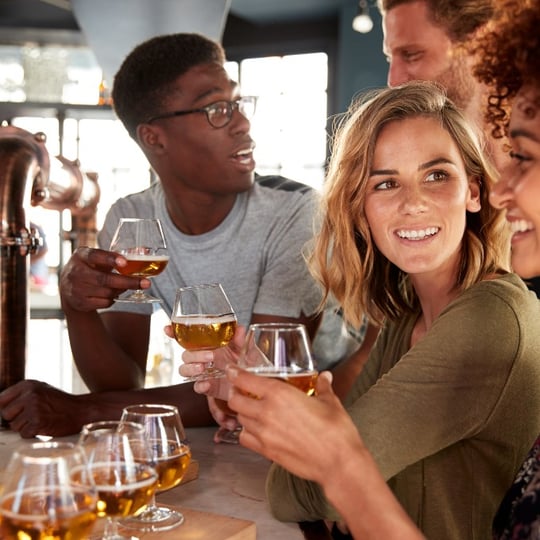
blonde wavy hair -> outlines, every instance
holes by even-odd
[[[506,225],[502,213],[491,206],[488,199],[490,187],[496,179],[496,171],[484,154],[477,136],[462,115],[447,97],[441,87],[432,82],[413,82],[397,87],[380,90],[366,95],[353,104],[337,129],[321,204],[320,231],[315,238],[308,259],[312,273],[321,283],[325,292],[324,302],[332,295],[340,304],[346,321],[356,327],[360,325],[363,315],[379,325],[386,319],[395,320],[404,314],[418,309],[418,300],[406,274],[382,255],[373,241],[364,211],[366,186],[372,166],[374,151],[380,131],[388,123],[416,117],[435,118],[451,136],[460,151],[468,178],[476,178],[480,186],[481,211],[467,214],[459,269],[456,278],[456,290],[463,290],[497,272],[509,271],[509,244]]]

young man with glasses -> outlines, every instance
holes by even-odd
[[[231,81],[224,68],[225,54],[220,45],[198,34],[177,34],[156,37],[136,47],[125,59],[116,76],[112,93],[115,111],[132,138],[137,142],[160,180],[144,191],[119,199],[108,212],[99,239],[99,249],[81,248],[75,251],[61,274],[60,292],[75,363],[91,393],[73,396],[34,381],[24,381],[0,394],[0,412],[24,438],[40,434],[59,436],[78,432],[83,423],[117,417],[124,405],[151,401],[179,406],[185,426],[208,425],[213,422],[206,398],[193,392],[192,383],[144,389],[152,304],[114,303],[115,298],[126,289],[150,288],[152,295],[161,298],[164,312],[171,313],[176,287],[213,282],[221,282],[242,325],[252,322],[289,321],[305,323],[313,337],[320,321],[316,311],[321,297],[319,289],[308,272],[301,250],[313,234],[314,191],[304,185],[278,177],[255,178],[253,152],[255,144],[250,135],[250,121],[257,99],[242,95],[237,84]],[[170,258],[165,271],[151,280],[121,275],[114,270],[126,261],[108,250],[115,227],[121,217],[144,217],[161,219]]]

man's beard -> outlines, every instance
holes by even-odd
[[[468,66],[468,62],[464,55],[457,54],[453,58],[451,63],[448,68],[437,77],[437,82],[446,88],[448,96],[461,111],[465,111],[475,95],[476,87],[476,82]]]

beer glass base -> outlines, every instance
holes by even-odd
[[[185,382],[195,382],[220,378],[225,377],[226,375],[225,371],[214,367],[208,367],[203,373],[190,377],[185,378]]]
[[[128,293],[127,295],[118,297],[114,299],[115,302],[124,303],[161,303],[162,299],[147,294],[142,290],[137,290],[134,292]]]
[[[220,443],[235,444],[239,444],[239,437],[242,430],[241,426],[233,430],[230,430],[223,427],[219,428],[214,437],[214,441]]]
[[[139,539],[133,536],[126,536],[118,534],[114,534],[114,535],[107,537],[106,536],[106,540],[139,540]],[[93,535],[85,538],[88,538],[88,540],[103,540],[104,536],[100,534],[101,535]]]
[[[122,528],[136,530],[140,532],[156,532],[169,530],[181,525],[184,521],[184,515],[180,512],[166,507],[156,506],[146,510],[137,516],[119,521]]]

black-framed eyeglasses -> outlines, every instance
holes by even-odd
[[[206,106],[197,109],[174,111],[157,115],[152,117],[145,122],[150,123],[157,120],[162,119],[186,115],[196,113],[205,113],[207,119],[210,125],[216,128],[221,128],[230,123],[234,111],[237,110],[249,120],[253,117],[256,108],[257,96],[244,96],[232,101],[224,100],[217,101]]]

